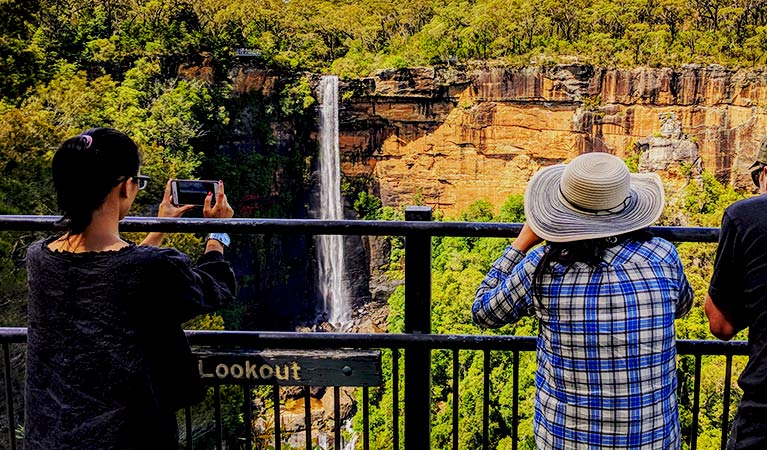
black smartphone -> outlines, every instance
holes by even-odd
[[[212,203],[215,204],[215,199],[218,189],[218,182],[210,180],[195,180],[173,179],[171,182],[171,201],[174,206],[187,205],[203,205],[206,197],[209,192],[214,193]]]

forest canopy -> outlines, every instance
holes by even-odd
[[[346,77],[366,75],[373,69],[468,62],[474,60],[498,60],[512,65],[575,62],[605,66],[679,66],[686,63],[717,64],[733,67],[764,64],[767,45],[767,4],[742,0],[540,0],[415,0],[403,3],[374,0],[176,0],[160,1],[132,0],[1,0],[0,91],[6,100],[18,100],[29,88],[55,77],[63,61],[93,76],[108,74],[120,81],[141,57],[160,62],[164,75],[173,75],[180,64],[195,62],[205,53],[215,60],[222,76],[239,48],[244,48],[262,64],[274,68],[336,73]]]

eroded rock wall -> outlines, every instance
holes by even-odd
[[[498,205],[511,193],[523,193],[528,180],[541,166],[567,161],[585,151],[605,151],[624,157],[635,151],[637,141],[660,135],[663,118],[673,114],[681,124],[683,133],[696,145],[703,169],[713,171],[722,180],[743,188],[749,188],[747,168],[755,156],[759,141],[767,132],[767,72],[734,71],[715,66],[685,66],[679,70],[642,68],[630,70],[608,70],[576,65],[547,68],[424,68],[382,71],[373,77],[342,84],[345,100],[342,105],[340,143],[344,175],[371,177],[384,205],[397,206],[413,203],[416,198],[439,209],[449,217],[482,197]]]

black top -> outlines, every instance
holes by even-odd
[[[749,361],[739,379],[739,384],[745,393],[740,405],[742,409],[767,407],[767,195],[762,195],[737,202],[727,208],[723,218],[719,243],[709,294],[714,304],[722,311],[729,315],[738,330],[749,327],[748,341]]]
[[[199,314],[213,310],[231,299],[235,288],[234,274],[220,252],[207,252],[195,267],[186,255],[173,249],[131,245],[116,251],[73,253],[49,250],[50,239],[34,243],[28,250],[27,258],[29,287],[25,441],[26,450],[178,448],[175,410],[200,401],[204,393],[194,358],[180,324]]]

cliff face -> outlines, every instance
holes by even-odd
[[[523,193],[530,177],[543,166],[565,162],[586,151],[606,151],[622,157],[638,157],[640,169],[663,172],[669,196],[685,181],[673,167],[683,162],[694,170],[709,170],[723,181],[744,189],[752,189],[747,168],[755,157],[760,139],[767,134],[767,72],[727,70],[717,66],[686,66],[679,70],[661,69],[608,70],[574,65],[545,68],[423,68],[381,71],[374,76],[341,84],[340,146],[343,175],[368,181],[386,206],[412,205],[418,201],[433,206],[449,218],[483,197],[498,206],[511,194]],[[283,314],[286,321],[297,314],[284,309],[281,299],[315,295],[296,292],[299,282],[279,283],[280,261],[297,271],[296,280],[311,280],[309,242],[284,242],[285,248],[296,245],[295,253],[304,255],[305,266],[288,258],[281,241],[264,248],[271,257],[262,262],[266,276],[256,275],[259,284],[253,298],[263,297],[265,317]],[[242,146],[257,149],[259,144],[248,141],[252,104],[278,98],[287,80],[299,76],[240,66],[230,72],[231,83],[245,106],[234,121],[233,140],[244,134]],[[368,271],[375,276],[388,262],[380,240],[345,241],[355,272],[349,276],[357,305],[372,297],[383,302],[394,287],[367,276]],[[270,129],[281,147],[295,139],[296,124],[275,122]],[[271,196],[279,197],[286,181],[296,177],[296,171],[275,171]],[[311,148],[311,129],[305,131],[295,148]],[[353,217],[350,206],[354,199],[346,198],[347,217]],[[206,72],[189,70],[188,77],[202,77]],[[308,194],[308,204],[316,204]],[[257,117],[269,117],[265,111]],[[289,146],[284,152],[296,151]]]
[[[767,72],[727,70],[717,66],[686,66],[679,70],[663,69],[607,70],[577,65],[518,69],[478,67],[463,71],[447,68],[426,68],[382,71],[371,77],[341,85],[345,100],[341,106],[340,145],[344,175],[372,177],[385,206],[412,204],[415,197],[451,216],[482,197],[499,206],[511,193],[523,193],[528,179],[543,165],[565,162],[586,151],[607,151],[623,158],[637,151],[642,154],[641,168],[663,171],[669,161],[696,162],[722,180],[747,189],[749,182],[747,168],[754,159],[760,138],[767,135]]]

